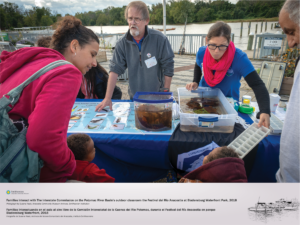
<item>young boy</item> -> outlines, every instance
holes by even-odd
[[[247,182],[247,178],[243,160],[239,158],[238,154],[232,149],[226,146],[222,146],[224,147],[219,147],[210,152],[210,154],[204,157],[203,161],[203,165],[196,169],[192,171],[180,179],[179,183],[190,183],[213,182]]]
[[[67,138],[67,142],[68,146],[74,154],[76,161],[76,168],[72,176],[67,179],[72,180],[76,180],[86,182],[114,182],[115,179],[108,175],[104,169],[100,169],[96,164],[90,162],[94,159],[95,155],[94,141],[88,135],[84,134],[72,134]]]

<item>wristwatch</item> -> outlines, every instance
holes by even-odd
[[[160,92],[169,92],[169,88],[160,88]]]

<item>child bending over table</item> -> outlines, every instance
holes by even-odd
[[[226,146],[218,147],[211,151],[209,155],[205,156],[203,160],[203,165],[196,169],[192,171],[180,179],[179,183],[190,183],[213,182],[247,182],[247,178],[243,160],[239,158],[238,154],[232,149]]]
[[[67,138],[67,142],[68,146],[74,154],[76,161],[76,167],[73,175],[68,178],[70,180],[76,180],[86,182],[114,182],[115,179],[108,175],[104,169],[100,169],[96,164],[90,162],[95,158],[95,152],[94,143],[90,136],[86,134],[72,134]]]

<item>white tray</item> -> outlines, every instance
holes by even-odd
[[[240,158],[244,158],[260,141],[270,133],[270,129],[267,128],[263,126],[259,127],[258,128],[258,124],[254,122],[251,126],[250,126],[233,141],[227,146],[229,147],[236,151]]]
[[[272,113],[271,114],[270,121],[270,125],[272,132],[273,133],[277,134],[282,132],[283,126],[283,122],[276,116]]]

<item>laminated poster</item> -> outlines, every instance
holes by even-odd
[[[163,135],[171,135],[179,122],[179,120],[173,121],[172,125],[172,129],[167,131],[148,131],[137,129],[135,125],[135,121],[134,102],[113,102],[113,112],[107,107],[96,113],[95,108],[100,102],[75,102],[73,109],[71,113],[70,118],[68,129],[68,133],[100,133],[131,134],[150,135],[154,135],[158,134]]]

